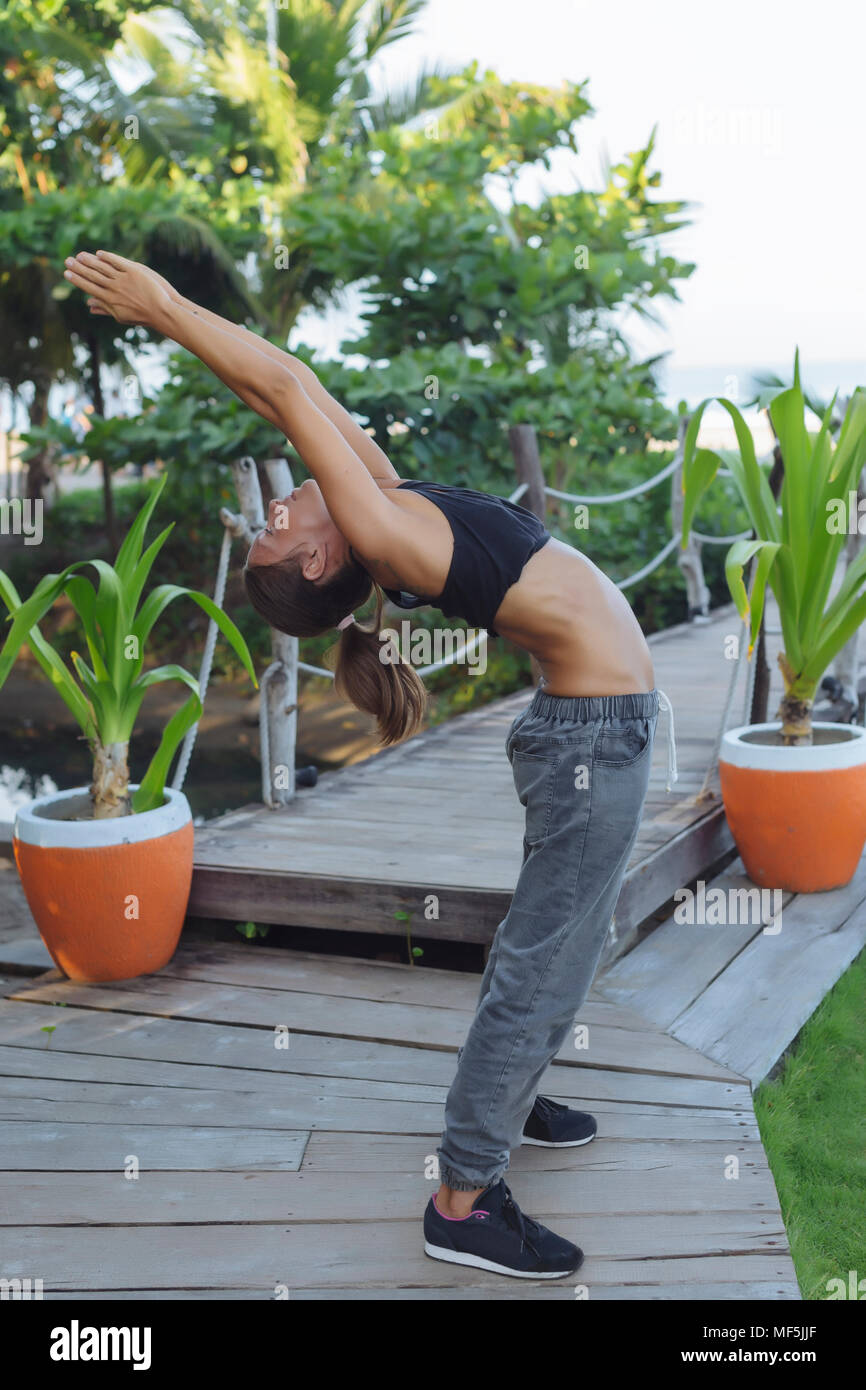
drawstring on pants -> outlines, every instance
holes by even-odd
[[[664,707],[667,713],[668,721],[667,735],[668,753],[668,773],[666,783],[666,790],[671,791],[672,785],[678,778],[676,759],[676,749],[674,727],[673,705],[665,692],[658,688],[660,706]]]

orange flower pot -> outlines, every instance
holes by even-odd
[[[174,955],[184,921],[192,879],[194,831],[189,803],[182,793],[166,787],[164,804],[155,810],[104,820],[88,819],[91,798],[85,787],[36,799],[17,812],[13,832],[14,855],[26,897],[44,942],[57,966],[72,980],[98,982],[131,978],[160,970]]]
[[[782,725],[776,722],[743,726],[725,732],[719,758],[721,788],[727,821],[749,877],[757,886],[803,892],[823,891],[845,885],[854,875],[866,841],[866,728],[820,721],[813,725],[813,745],[788,747],[773,740]]]

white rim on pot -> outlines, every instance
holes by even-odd
[[[813,730],[836,732],[841,736],[837,741],[808,745],[792,746],[755,742],[743,736],[758,733],[778,733],[781,727],[781,720],[767,723],[745,725],[726,731],[721,742],[719,760],[730,765],[758,770],[781,771],[828,771],[858,766],[866,760],[866,729],[857,725],[818,721],[813,724]]]
[[[184,793],[168,787],[164,789],[165,803],[155,809],[132,815],[102,819],[69,820],[56,818],[50,812],[59,807],[77,811],[76,800],[82,809],[90,802],[89,787],[79,787],[68,791],[49,794],[32,801],[17,811],[13,829],[13,836],[22,842],[42,847],[82,848],[103,846],[107,843],[126,844],[144,841],[171,833],[191,820],[191,809]],[[138,784],[130,784],[130,791],[136,790]]]

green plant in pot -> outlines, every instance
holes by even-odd
[[[850,526],[857,527],[857,486],[866,458],[866,391],[860,387],[852,394],[836,438],[831,430],[835,395],[814,435],[808,428],[797,353],[793,385],[763,395],[781,451],[784,475],[777,503],[758,459],[750,431],[738,407],[723,397],[705,399],[691,417],[684,444],[682,540],[684,547],[700,500],[723,462],[716,452],[697,445],[704,408],[715,398],[733,420],[738,446],[727,459],[755,536],[733,543],[725,559],[728,585],[739,614],[748,625],[750,657],[759,631],[768,585],[778,604],[784,644],[778,659],[784,690],[775,721],[726,731],[720,754],[720,779],[727,819],[750,877],[761,886],[813,891],[840,886],[854,875],[866,838],[866,731],[857,726],[812,721],[814,694],[826,669],[866,617],[866,550],[850,563],[834,591],[834,582]],[[754,560],[750,594],[745,590],[744,569]]]
[[[43,797],[18,810],[12,843],[24,890],[45,944],[59,968],[76,980],[125,979],[162,968],[174,953],[183,923],[192,878],[193,828],[190,807],[182,793],[164,785],[180,741],[199,718],[203,708],[197,679],[177,663],[144,670],[144,651],[153,627],[167,607],[179,598],[190,598],[214,620],[243,663],[254,685],[258,685],[248,647],[236,626],[205,593],[172,584],[157,585],[141,600],[151,569],[172,528],[173,522],[144,550],[145,532],[168,477],[161,475],[119,549],[114,565],[98,559],[78,562],[39,581],[28,599],[22,601],[8,576],[0,570],[0,596],[8,609],[7,635],[0,650],[0,687],[26,644],[80,726],[94,757],[91,785]],[[169,721],[139,784],[129,784],[128,746],[146,689],[165,681],[180,681],[191,692]],[[39,623],[60,595],[65,595],[78,615],[90,660],[73,652],[71,671],[40,631]],[[98,573],[97,587],[80,572],[90,566]]]

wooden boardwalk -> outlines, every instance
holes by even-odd
[[[543,1092],[596,1114],[600,1132],[589,1146],[560,1152],[525,1146],[513,1154],[508,1181],[522,1208],[582,1246],[587,1255],[581,1271],[565,1281],[519,1281],[433,1261],[424,1254],[420,1217],[436,1181],[431,1171],[457,1051],[472,1017],[479,983],[476,976],[256,947],[190,944],[158,975],[118,984],[76,985],[52,973],[24,984],[7,981],[0,1005],[0,1066],[4,1121],[0,1143],[0,1277],[43,1277],[46,1298],[393,1299],[799,1299],[772,1175],[759,1140],[748,1080],[643,1019],[634,1009],[593,993],[578,1016],[588,1029],[586,1049],[565,1045],[544,1078]]]
[[[773,1181],[760,1140],[750,1093],[866,939],[866,864],[846,890],[784,900],[785,929],[772,936],[754,922],[713,931],[664,921],[638,943],[638,928],[682,886],[726,864],[718,884],[743,882],[717,796],[695,802],[712,752],[730,673],[723,640],[739,627],[729,608],[704,627],[671,630],[652,641],[657,683],[674,701],[681,778],[671,794],[664,790],[666,719],[661,716],[646,814],[601,972],[576,1022],[586,1025],[586,1046],[563,1045],[540,1089],[598,1117],[599,1133],[589,1146],[559,1152],[527,1147],[513,1153],[508,1181],[523,1209],[582,1246],[586,1263],[567,1281],[518,1281],[435,1262],[424,1255],[420,1216],[433,1188],[444,1101],[477,999],[478,975],[239,944],[219,945],[186,935],[172,963],[155,976],[108,985],[76,985],[50,969],[21,895],[0,873],[0,903],[10,904],[0,935],[0,1278],[43,1278],[46,1298],[199,1299],[542,1299],[797,1300],[800,1296]],[[283,812],[246,808],[197,830],[192,914],[393,933],[395,909],[416,911],[426,891],[439,896],[441,936],[486,942],[505,910],[519,868],[522,824],[503,745],[509,723],[532,694],[528,690],[323,779]],[[420,912],[411,922],[414,939],[435,931]],[[729,723],[740,722],[741,691]]]
[[[393,934],[395,911],[413,913],[413,935],[489,943],[508,905],[521,864],[522,815],[503,745],[511,722],[532,696],[531,688],[459,717],[359,763],[322,776],[316,788],[301,791],[292,805],[274,812],[253,804],[197,827],[191,915]],[[669,696],[675,709],[679,780],[666,791],[667,716],[660,713],[649,791],[641,828],[620,897],[607,958],[633,943],[637,926],[668,902],[676,889],[729,858],[734,846],[720,804],[717,773],[709,780],[709,797],[696,800],[713,754],[731,671],[724,640],[742,626],[730,604],[704,626],[683,625],[650,638],[657,683]],[[431,892],[438,898],[439,920],[424,918],[424,898]],[[744,696],[738,691],[732,723],[738,723]]]

